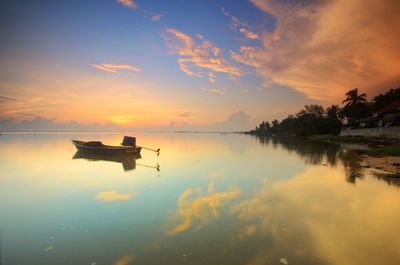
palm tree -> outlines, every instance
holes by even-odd
[[[345,94],[346,98],[344,99],[342,103],[346,103],[344,107],[342,109],[342,115],[348,119],[348,124],[351,125],[357,125],[356,120],[362,118],[367,117],[371,115],[370,107],[367,100],[367,96],[365,93],[359,94],[358,92],[358,88],[349,91]]]
[[[356,88],[354,89],[349,91],[345,94],[346,98],[342,103],[346,103],[345,107],[358,106],[356,105],[368,103],[367,102],[367,96],[365,93],[359,94],[358,93],[358,88]]]

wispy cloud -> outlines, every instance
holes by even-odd
[[[247,39],[251,39],[255,40],[260,38],[259,37],[256,33],[252,32],[249,30],[245,28],[240,28],[239,30]]]
[[[157,15],[155,15],[151,16],[151,20],[154,21],[160,21],[163,16],[164,15],[159,14]]]
[[[117,0],[118,3],[127,7],[131,9],[134,9],[138,7],[138,6],[135,2],[134,0]]]
[[[377,1],[372,0],[334,1],[304,1],[294,4],[290,1],[266,0],[252,0],[253,5],[276,18],[276,27],[274,31],[264,33],[261,38],[263,43],[261,47],[242,46],[238,52],[231,52],[232,58],[241,63],[255,67],[258,74],[268,80],[292,87],[313,99],[324,100],[339,100],[348,89],[356,87],[369,91],[374,88],[394,86],[400,84],[400,22],[399,18],[400,6],[397,0]]]
[[[243,34],[245,38],[253,40],[256,40],[260,38],[258,34],[251,31],[251,26],[246,23],[238,19],[237,17],[233,16],[231,18],[231,24],[233,28],[239,30],[239,32]]]
[[[208,74],[208,78],[209,82],[214,83],[216,82],[216,77],[214,72],[209,72]]]
[[[0,96],[0,103],[5,102],[7,102],[14,101],[12,102],[19,101],[18,99],[2,96]]]
[[[221,7],[221,13],[225,16],[229,16],[229,14],[227,10],[223,7]]]
[[[151,20],[152,21],[156,22],[160,22],[162,19],[164,15],[162,14],[157,13],[144,9],[142,11],[143,18],[144,17]]]
[[[106,63],[102,64],[92,64],[92,66],[98,69],[109,72],[113,73],[117,73],[123,70],[126,71],[128,71],[129,74],[134,76],[134,72],[135,73],[142,70],[141,69],[135,66],[130,65],[126,64],[109,64]]]
[[[163,36],[166,42],[167,46],[171,49],[172,53],[177,54],[181,57],[177,61],[181,70],[190,77],[203,77],[206,71],[211,82],[215,81],[214,77],[216,72],[228,74],[231,77],[237,77],[243,75],[244,71],[232,64],[222,57],[222,50],[214,45],[200,34],[196,34],[196,40],[184,33],[172,28],[167,28],[165,33]]]
[[[223,90],[218,89],[214,88],[202,88],[202,90],[207,92],[211,94],[216,94],[223,95],[225,91]]]
[[[187,111],[180,113],[179,116],[184,118],[194,116],[194,113]]]
[[[96,195],[95,199],[101,201],[107,202],[118,201],[126,201],[132,199],[136,195],[132,193],[124,194],[118,193],[115,191],[107,191],[105,192],[101,192]]]

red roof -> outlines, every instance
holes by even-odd
[[[390,112],[396,109],[396,108],[400,108],[400,100],[395,100],[385,106],[378,110],[377,112],[381,114],[381,113]]]

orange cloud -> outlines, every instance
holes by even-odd
[[[216,72],[228,74],[231,77],[237,77],[243,75],[244,71],[230,63],[221,56],[222,52],[220,48],[216,47],[209,41],[199,34],[196,35],[200,43],[198,43],[188,35],[172,28],[167,28],[166,32],[163,36],[167,45],[173,53],[182,56],[177,61],[181,70],[190,77],[203,77],[204,73],[203,70],[208,71],[208,77],[211,82],[215,81],[215,74]]]
[[[255,33],[250,30],[250,26],[246,23],[238,19],[237,17],[233,16],[231,18],[231,23],[233,28],[237,29],[246,37],[244,38],[256,40],[260,38],[259,37],[258,34]]]
[[[369,91],[377,88],[394,86],[400,84],[400,16],[400,6],[397,0],[378,1],[370,0],[337,0],[301,2],[295,5],[287,1],[269,0],[252,0],[253,5],[276,18],[276,27],[274,32],[265,33],[262,37],[263,44],[261,48],[246,46],[242,46],[238,52],[231,52],[231,57],[237,61],[255,67],[258,75],[278,83],[290,86],[306,95],[310,98],[320,100],[340,100],[348,89],[356,87]]]
[[[240,31],[247,39],[254,39],[254,40],[259,38],[259,37],[256,33],[252,32],[249,30],[245,28],[240,28],[239,32]]]
[[[98,69],[109,72],[113,73],[117,73],[120,70],[126,70],[130,72],[130,74],[134,73],[135,72],[141,71],[141,69],[135,66],[134,66],[127,64],[109,64],[105,63],[103,64],[93,64],[92,66]]]
[[[133,1],[135,0],[117,0],[118,3],[127,7],[131,9],[134,9],[138,7],[138,5]]]
[[[220,95],[224,94],[224,90],[222,90],[214,88],[202,88],[202,90],[212,94],[220,94]]]

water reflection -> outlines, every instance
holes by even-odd
[[[121,257],[112,264],[114,265],[126,265],[133,264],[134,259],[134,255],[128,255]]]
[[[85,159],[91,161],[107,161],[121,163],[123,167],[124,171],[128,171],[136,169],[136,160],[141,158],[141,154],[135,155],[129,155],[107,154],[95,153],[91,152],[78,151],[74,154],[73,159]]]
[[[86,157],[72,160],[75,150],[69,141],[77,135],[1,135],[0,140],[0,226],[2,230],[0,248],[4,264],[39,264],[43,265],[94,264],[131,265],[175,264],[242,265],[274,264],[341,265],[400,264],[398,220],[400,220],[400,193],[394,181],[364,168],[360,158],[352,153],[347,146],[330,145],[293,138],[273,139],[260,139],[238,134],[139,134],[138,138],[143,145],[159,146],[164,152],[159,158],[150,153],[142,153],[143,157],[135,162],[135,174],[126,174],[120,167],[124,160],[98,157]],[[101,139],[108,142],[118,142],[122,134],[87,135],[79,135],[80,139]],[[139,162],[145,165],[162,164],[164,169],[160,172],[139,166]]]
[[[249,238],[238,236],[236,247],[245,245],[259,237],[271,237],[270,243],[263,247],[259,247],[257,252],[248,264],[264,264],[269,261],[279,260],[282,255],[291,263],[300,264],[396,264],[400,259],[400,253],[393,247],[383,247],[389,238],[391,243],[396,245],[400,243],[400,239],[393,235],[396,221],[392,218],[399,215],[386,210],[393,206],[397,209],[400,205],[399,201],[393,202],[389,200],[399,193],[395,190],[376,190],[373,183],[364,184],[364,190],[355,190],[337,179],[334,169],[327,171],[322,168],[312,168],[290,180],[274,183],[267,180],[263,181],[259,190],[251,197],[244,200],[231,208],[231,214],[238,215],[240,229],[244,235],[247,229],[256,230]],[[382,222],[386,217],[389,222],[383,221],[388,226],[382,226]],[[373,189],[374,199],[369,195]]]
[[[169,216],[168,223],[172,224],[172,227],[167,230],[167,235],[175,235],[183,232],[195,225],[197,230],[201,228],[220,217],[220,213],[224,205],[238,197],[240,193],[239,188],[231,188],[227,191],[223,192],[219,192],[215,191],[215,183],[210,181],[207,192],[203,194],[202,188],[189,188],[180,194],[177,203],[177,211]]]
[[[271,146],[275,149],[280,147],[290,152],[294,152],[308,165],[321,165],[335,167],[340,163],[344,168],[346,181],[351,184],[356,184],[357,180],[362,180],[366,172],[362,157],[351,150],[352,146],[345,144],[337,145],[339,144],[328,144],[295,137],[255,137],[262,145]],[[388,174],[380,173],[374,173],[373,175],[386,182],[390,185],[395,185],[400,187],[399,182]]]
[[[99,201],[107,202],[120,201],[126,201],[131,199],[135,197],[137,195],[133,193],[124,193],[126,194],[115,192],[117,191],[104,191],[106,192],[101,192],[96,195],[95,199]]]

